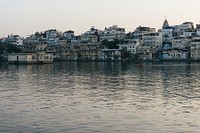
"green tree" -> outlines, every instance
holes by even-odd
[[[117,39],[112,40],[114,41],[109,41],[105,39],[105,41],[104,39],[101,43],[101,45],[109,49],[117,49],[118,48],[117,44],[118,44],[121,42]]]
[[[126,59],[131,57],[129,52],[123,50],[121,55],[123,59]]]
[[[5,46],[5,50],[9,53],[20,53],[21,51],[21,49],[17,47],[17,45],[10,44],[6,44]]]
[[[0,44],[0,55],[3,54],[3,46],[4,45]]]

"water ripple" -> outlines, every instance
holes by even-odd
[[[198,120],[200,116],[200,81],[198,77],[200,76],[200,64],[196,63],[189,64],[183,63],[170,63],[154,64],[150,63],[144,64],[143,68],[138,67],[131,63],[108,63],[100,62],[86,63],[67,62],[65,63],[58,63],[43,65],[21,65],[23,66],[8,65],[0,67],[0,132],[45,132],[49,133],[58,132],[74,132],[78,133],[99,132],[106,133],[125,132],[130,133],[134,132],[149,133],[190,132],[197,133],[200,129]]]

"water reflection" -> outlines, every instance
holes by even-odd
[[[152,132],[198,132],[200,123],[198,122],[200,106],[199,105],[200,93],[199,84],[200,64],[196,63],[145,63],[143,67],[138,67],[132,63],[110,62],[68,62],[64,63],[59,63],[39,65],[1,65],[0,72],[0,132],[79,132],[83,133],[92,132]]]

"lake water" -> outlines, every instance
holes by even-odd
[[[131,63],[115,63],[103,62],[97,63],[93,62],[85,63],[66,62],[68,63],[58,63],[42,65],[0,65],[0,132],[3,133],[15,132],[20,133],[52,133],[56,132],[77,133],[91,133],[95,132],[104,133],[198,133],[200,130],[200,64],[196,63],[186,64],[188,63],[162,63],[158,64],[146,63],[142,68]]]

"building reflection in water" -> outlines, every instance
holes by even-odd
[[[137,132],[138,127],[147,130],[154,130],[167,132],[168,126],[173,127],[177,123],[176,131],[194,131],[193,127],[199,127],[199,122],[194,120],[199,116],[200,105],[199,107],[200,89],[199,77],[200,75],[200,64],[196,63],[189,64],[185,63],[145,63],[143,67],[139,67],[133,63],[115,62],[65,62],[61,63],[57,62],[53,64],[35,65],[1,65],[0,70],[0,92],[0,118],[5,121],[0,121],[0,131],[10,125],[15,129],[25,133],[28,129],[23,130],[18,128],[18,123],[22,123],[25,125],[29,125],[34,132],[39,131],[35,128],[35,123],[41,126],[43,130],[59,132],[64,129],[73,132],[83,131],[88,132],[92,130],[86,130],[91,126],[96,126],[95,129],[104,130],[108,130],[111,126],[116,131],[124,131],[127,129]],[[185,128],[181,126],[191,122],[193,126]],[[84,124],[88,128],[78,129]],[[60,127],[55,128],[55,123],[59,123]],[[115,126],[119,124],[121,126]],[[106,127],[102,125],[108,125]]]

